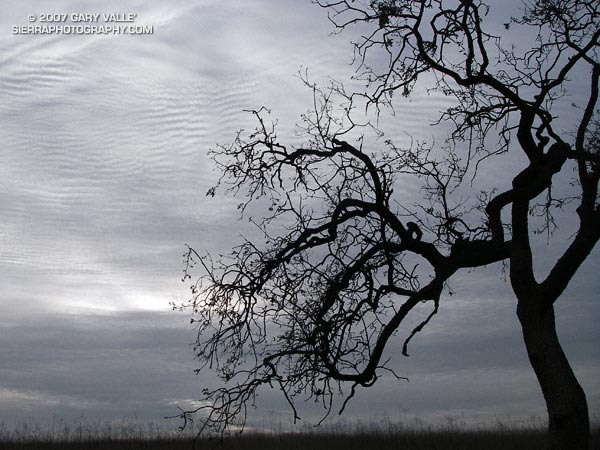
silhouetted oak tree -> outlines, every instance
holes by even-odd
[[[203,273],[193,286],[191,303],[198,328],[197,355],[201,362],[217,370],[226,383],[217,390],[205,392],[207,404],[186,414],[207,410],[206,423],[221,429],[242,422],[260,386],[279,387],[297,417],[294,399],[316,398],[329,411],[341,386],[348,401],[358,387],[370,387],[387,368],[386,347],[408,317],[430,304],[429,312],[404,335],[403,354],[412,338],[430,322],[447,292],[446,283],[460,270],[506,261],[518,306],[517,311],[527,352],[547,403],[551,446],[555,449],[588,449],[589,421],[585,395],[564,354],[556,334],[554,305],[600,237],[598,186],[600,175],[599,131],[596,106],[598,101],[600,16],[598,1],[568,0],[539,0],[526,3],[508,23],[496,25],[483,1],[460,0],[318,0],[339,31],[358,25],[363,38],[354,45],[359,75],[367,84],[366,93],[348,93],[337,83],[324,90],[304,79],[314,92],[314,110],[301,118],[306,144],[292,147],[281,143],[265,108],[254,111],[258,126],[251,134],[240,131],[232,145],[218,147],[212,154],[222,178],[208,193],[213,196],[221,187],[242,197],[245,214],[265,208],[261,220],[252,220],[262,233],[261,243],[245,241],[226,256],[215,260],[190,248],[186,255],[186,279],[193,265],[200,263]],[[375,111],[402,106],[392,95],[408,96],[418,81],[453,98],[453,104],[436,119],[440,127],[452,125],[447,140],[438,145],[415,142],[408,148],[399,148],[390,139],[368,140],[372,128],[356,122],[355,106],[364,100]],[[556,211],[577,213],[570,241],[542,280],[534,275],[531,233],[546,231],[551,246]],[[504,153],[521,166],[501,184],[475,192],[473,187]],[[585,92],[585,102],[572,110],[578,121],[569,133],[557,126],[557,106],[571,88]],[[423,198],[415,203],[393,192],[400,179],[403,185],[421,183]],[[510,47],[499,34],[530,32],[533,38]]]

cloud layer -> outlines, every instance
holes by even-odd
[[[217,142],[228,143],[237,129],[254,127],[245,110],[267,105],[279,119],[281,135],[292,137],[298,115],[310,107],[310,95],[296,75],[300,67],[309,67],[313,77],[347,79],[353,73],[348,36],[329,36],[331,27],[324,12],[308,2],[252,0],[222,2],[182,0],[166,3],[153,0],[121,2],[63,0],[52,3],[30,0],[4,5],[0,28],[0,203],[3,215],[0,232],[0,422],[47,421],[53,417],[102,419],[128,417],[156,420],[176,412],[174,405],[197,401],[203,384],[215,382],[209,372],[195,377],[192,347],[188,346],[195,337],[187,316],[169,312],[168,301],[184,299],[188,292],[180,282],[184,242],[213,251],[226,251],[245,229],[238,221],[234,198],[208,199],[203,195],[216,178],[206,154]],[[476,276],[467,273],[455,288],[461,295],[443,306],[437,321],[414,344],[411,358],[398,359],[398,371],[412,380],[404,384],[385,379],[375,388],[359,393],[348,415],[409,414],[433,418],[462,413],[485,420],[502,415],[544,415],[543,403],[520,342],[510,289],[501,282],[497,266]],[[599,260],[597,251],[574,283],[559,313],[561,336],[588,393],[592,413],[600,410],[598,337],[597,279],[594,269]],[[154,25],[154,34],[145,36],[12,36],[11,25],[26,24],[30,12],[113,12],[137,12],[139,23]],[[400,110],[392,123],[396,136],[423,134],[423,122],[446,100],[417,92],[406,110]],[[270,391],[262,397],[263,412],[285,408]]]

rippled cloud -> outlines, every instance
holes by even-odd
[[[248,229],[238,221],[235,198],[206,199],[205,192],[216,180],[206,152],[218,142],[230,142],[236,130],[255,126],[245,110],[268,105],[279,120],[280,134],[293,140],[298,115],[311,106],[310,94],[296,74],[306,66],[316,79],[348,79],[353,73],[349,36],[330,35],[331,27],[324,12],[309,2],[264,0],[93,1],[23,1],[4,4],[0,24],[0,201],[3,218],[0,227],[0,421],[45,420],[54,416],[104,418],[133,416],[156,420],[175,412],[174,404],[194,405],[204,383],[214,382],[210,373],[195,376],[191,342],[195,337],[187,316],[169,312],[169,301],[184,299],[188,291],[180,282],[185,242],[213,251],[225,251]],[[463,301],[482,304],[479,314],[458,300],[444,308],[430,332],[415,340],[414,357],[399,360],[398,370],[412,379],[406,386],[385,379],[377,388],[361,392],[348,414],[408,413],[434,417],[466,410],[486,414],[544,412],[518,333],[511,294],[499,280],[497,267],[463,289]],[[582,305],[580,310],[565,308],[564,325],[566,343],[589,394],[593,412],[600,408],[600,392],[593,380],[599,373],[597,349],[599,308],[593,304],[598,286],[593,270],[587,266],[569,294]],[[153,34],[133,36],[65,35],[13,35],[10,27],[28,23],[28,13],[129,12],[137,14],[136,22],[153,25]],[[390,125],[398,139],[423,133],[425,119],[448,100],[418,91],[406,110],[399,110]],[[285,409],[274,393],[264,393],[264,411]],[[496,280],[496,292],[480,299],[481,292],[489,292],[490,280]]]

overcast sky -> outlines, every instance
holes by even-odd
[[[195,337],[187,315],[170,311],[169,301],[184,300],[188,293],[181,280],[185,242],[199,249],[226,251],[245,230],[231,198],[208,198],[204,195],[215,176],[205,153],[218,142],[229,142],[238,128],[253,126],[244,110],[267,105],[279,119],[281,136],[292,135],[298,115],[310,107],[311,97],[296,75],[304,67],[318,80],[328,76],[345,81],[352,73],[350,35],[329,36],[332,28],[324,11],[302,0],[242,0],[18,1],[0,0],[0,331],[0,423],[47,423],[57,418],[94,420],[135,419],[158,421],[201,398],[201,388],[215,379],[208,371],[196,376],[191,343]],[[459,295],[444,303],[435,321],[413,344],[410,358],[395,356],[395,367],[410,380],[409,384],[385,378],[374,387],[360,392],[347,412],[349,417],[421,417],[429,421],[449,416],[478,421],[510,420],[545,415],[545,408],[521,341],[511,289],[502,279],[500,267],[462,274],[452,285]],[[597,268],[600,258],[596,250],[579,272],[558,307],[559,333],[587,394],[592,417],[600,415],[600,341]],[[38,24],[43,13],[112,13],[135,13],[135,24],[153,25],[153,35],[67,36],[14,35],[12,25]],[[393,133],[423,135],[423,126],[445,99],[416,92],[410,103],[398,110]],[[286,408],[273,392],[264,392],[257,415],[269,418]]]

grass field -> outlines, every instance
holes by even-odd
[[[409,427],[388,422],[383,424],[346,423],[322,428],[305,428],[300,432],[247,432],[226,437],[222,440],[205,438],[196,440],[195,449],[252,450],[323,450],[327,449],[360,450],[368,449],[384,450],[543,450],[545,446],[545,433],[542,427],[529,425],[523,428],[515,425],[508,426],[500,424],[472,429],[463,429],[453,424],[446,426],[430,427],[422,425],[418,427]],[[81,450],[123,450],[136,449],[159,450],[190,450],[195,447],[193,437],[160,430],[157,426],[128,423],[93,425],[68,425],[61,423],[49,428],[24,425],[10,430],[0,424],[0,450]],[[600,449],[600,430],[597,426],[593,431],[590,449]]]

